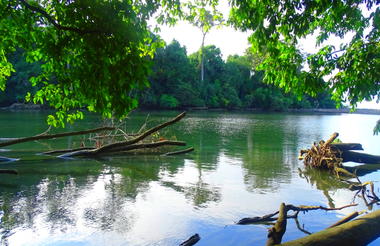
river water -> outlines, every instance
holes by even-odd
[[[2,245],[76,245],[178,245],[196,232],[202,237],[197,245],[265,245],[268,225],[233,225],[243,217],[261,216],[277,211],[282,202],[295,205],[320,205],[328,207],[339,207],[351,203],[354,196],[342,183],[323,172],[312,172],[306,176],[299,173],[305,168],[297,158],[300,149],[308,147],[312,142],[327,138],[334,132],[339,132],[342,142],[361,142],[367,153],[380,154],[379,136],[372,136],[372,130],[379,116],[351,114],[327,115],[303,114],[274,114],[210,112],[191,112],[182,121],[160,132],[161,136],[185,141],[195,148],[194,152],[178,156],[136,155],[107,157],[99,159],[76,159],[68,160],[38,154],[44,151],[78,146],[83,139],[75,137],[19,144],[1,150],[0,156],[20,158],[18,162],[0,163],[0,168],[18,169],[19,175],[1,174],[0,179],[0,236]],[[311,232],[322,230],[351,212],[369,208],[357,197],[358,206],[338,211],[314,211],[299,215],[298,221],[289,220],[283,242],[307,235],[296,226],[297,221],[301,229]],[[0,112],[0,136],[9,138],[35,135],[46,130],[46,113],[32,112]],[[147,112],[132,113],[126,124],[126,128],[136,132],[146,120]],[[87,119],[68,127],[67,131],[85,129],[98,126],[101,121],[91,114]],[[162,122],[176,116],[177,112],[149,112],[149,126]],[[361,173],[361,181],[374,181],[378,192],[380,172],[370,168]],[[380,245],[379,239],[370,245]]]

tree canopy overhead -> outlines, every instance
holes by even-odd
[[[162,40],[149,29],[148,20],[155,17],[158,23],[174,24],[177,19],[197,20],[194,14],[200,12],[190,8],[195,8],[208,6],[212,9],[217,7],[218,0],[164,0],[156,1],[128,0],[124,1],[114,0],[0,0],[0,35],[2,39],[0,45],[0,88],[4,89],[6,80],[13,71],[13,67],[6,56],[20,47],[25,53],[28,61],[41,63],[41,71],[30,82],[38,89],[27,97],[35,102],[50,104],[57,109],[57,114],[48,118],[49,124],[56,125],[82,117],[82,113],[76,109],[85,107],[91,111],[97,111],[108,117],[112,115],[119,117],[126,115],[138,103],[131,95],[131,91],[148,85],[147,80],[151,67],[153,56],[157,48],[163,46]],[[380,17],[379,0],[323,1],[288,0],[282,1],[252,0],[230,0],[231,10],[229,23],[242,30],[248,30],[253,32],[250,38],[253,53],[261,63],[256,68],[264,71],[264,80],[300,95],[304,93],[315,95],[327,89],[332,93],[336,101],[348,101],[354,106],[362,100],[378,99],[380,90],[380,52],[379,35]],[[299,47],[300,40],[311,34],[316,34],[319,51],[314,54],[304,54]],[[324,41],[333,36],[340,37],[349,37],[349,41],[338,47],[333,45],[324,45]]]
[[[380,93],[380,17],[379,0],[357,0],[343,1],[339,0],[327,1],[306,1],[295,0],[275,1],[259,0],[255,1],[247,0],[231,0],[232,9],[230,19],[231,23],[240,29],[254,31],[249,39],[252,45],[252,52],[257,54],[264,59],[256,68],[265,71],[264,81],[301,94],[306,92],[313,95],[327,88],[331,91],[336,101],[347,101],[353,106],[363,100],[379,99]],[[316,43],[320,49],[314,54],[303,54],[299,47],[300,41],[311,34],[317,34]],[[335,37],[349,39],[340,46],[324,43],[329,37]]]
[[[13,67],[7,60],[6,55],[17,48],[21,48],[25,51],[28,62],[41,62],[42,73],[31,79],[31,83],[40,89],[31,97],[34,102],[47,103],[56,108],[57,112],[55,116],[49,116],[48,122],[53,125],[61,124],[82,117],[82,113],[74,109],[85,107],[91,111],[97,111],[108,117],[112,114],[121,117],[131,110],[138,102],[128,94],[134,88],[146,86],[151,60],[156,48],[162,45],[162,41],[154,36],[149,30],[147,21],[159,8],[161,4],[154,1],[82,0],[52,1],[0,0],[0,35],[2,39],[0,46],[0,59],[1,63],[0,78],[0,88],[4,90],[6,77],[13,71]],[[175,6],[174,1],[164,1],[164,6]]]

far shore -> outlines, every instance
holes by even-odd
[[[331,109],[314,108],[308,109],[288,109],[284,111],[280,111],[266,110],[255,108],[237,108],[233,109],[219,108],[197,107],[185,107],[187,108],[165,109],[161,108],[149,109],[143,108],[137,109],[142,111],[149,110],[175,110],[198,111],[236,111],[249,112],[266,113],[270,113],[277,112],[282,113],[286,112],[293,113],[306,113],[329,114],[340,114],[344,113],[357,114],[363,114],[380,115],[380,109],[364,109],[360,108],[355,110],[356,111],[351,112],[349,108]],[[30,111],[49,110],[53,109],[43,105],[15,103],[7,107],[1,107],[0,109],[4,111]]]

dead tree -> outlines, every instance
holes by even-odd
[[[181,141],[175,141],[163,139],[159,139],[158,141],[151,142],[141,142],[150,136],[158,131],[179,121],[184,117],[185,117],[186,113],[184,112],[174,118],[168,121],[153,127],[138,135],[131,139],[126,140],[108,144],[97,148],[89,149],[81,149],[69,152],[65,150],[61,150],[60,152],[65,154],[58,156],[62,158],[83,157],[95,157],[112,154],[119,153],[124,153],[130,151],[134,151],[144,149],[148,149],[160,147],[165,146],[184,146],[187,144]],[[180,154],[189,152],[193,150],[192,148],[174,152],[167,153],[167,155]]]

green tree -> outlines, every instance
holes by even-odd
[[[158,107],[162,106],[160,98],[161,95],[165,94],[175,98],[177,102],[176,107],[181,106],[203,106],[203,102],[200,100],[199,91],[199,87],[196,83],[195,77],[196,71],[194,67],[190,64],[190,60],[187,56],[186,49],[180,45],[178,41],[173,40],[170,44],[163,48],[158,49],[155,55],[152,73],[149,78],[151,88],[142,92],[141,101],[142,106],[147,107]],[[156,96],[156,100],[152,98]]]
[[[233,0],[230,20],[233,25],[243,30],[249,30],[253,32],[249,39],[252,45],[252,51],[263,58],[257,68],[264,71],[264,81],[284,88],[286,92],[292,91],[300,96],[304,93],[314,96],[324,91],[329,91],[337,102],[348,101],[354,108],[358,102],[365,100],[379,99],[380,87],[380,9],[378,0],[326,1],[303,1],[299,0],[273,1],[267,1]],[[299,47],[300,40],[311,34],[317,34],[316,44],[320,47],[315,54],[303,54]],[[324,41],[333,36],[350,40],[337,47],[333,45],[325,45]]]
[[[8,55],[8,59],[10,63],[12,63],[15,69],[15,72],[13,72],[7,81],[7,85],[3,93],[0,92],[0,106],[8,106],[13,103],[18,102],[24,102],[27,92],[34,91],[37,89],[33,88],[29,81],[30,78],[39,74],[40,70],[40,64],[36,63],[27,63],[24,56],[22,55],[23,51],[18,48],[16,51]]]
[[[203,83],[204,80],[205,72],[204,68],[205,64],[204,45],[206,36],[209,32],[214,26],[219,26],[223,24],[223,17],[221,13],[217,10],[215,4],[210,3],[206,0],[196,0],[193,2],[188,2],[184,5],[188,7],[188,13],[186,19],[195,26],[201,30],[202,35],[202,39],[199,58],[200,60],[200,78]]]
[[[203,52],[200,50],[190,55],[189,58],[192,65],[199,70],[200,69],[199,62],[201,61],[200,57],[204,55],[204,69],[207,76],[204,81],[199,84],[200,90],[200,95],[203,100],[207,106],[216,107],[221,107],[220,95],[222,88],[223,75],[225,70],[225,66],[220,49],[214,45],[210,45],[203,48]]]
[[[168,12],[179,5],[178,1],[164,1],[160,2],[144,1],[93,0],[69,1],[54,1],[0,0],[0,35],[2,39],[0,46],[0,88],[4,91],[6,79],[14,69],[6,56],[17,48],[23,48],[28,62],[38,62],[42,64],[40,74],[31,80],[32,85],[40,88],[37,92],[30,96],[34,102],[47,103],[56,108],[57,114],[49,116],[48,122],[53,125],[57,125],[83,117],[82,112],[76,109],[85,107],[89,110],[102,112],[103,116],[109,117],[113,115],[120,117],[125,116],[131,109],[137,105],[137,101],[130,96],[130,91],[136,88],[142,88],[148,84],[147,79],[151,64],[151,59],[156,48],[162,45],[162,41],[151,34],[148,28],[147,21],[160,7]]]

